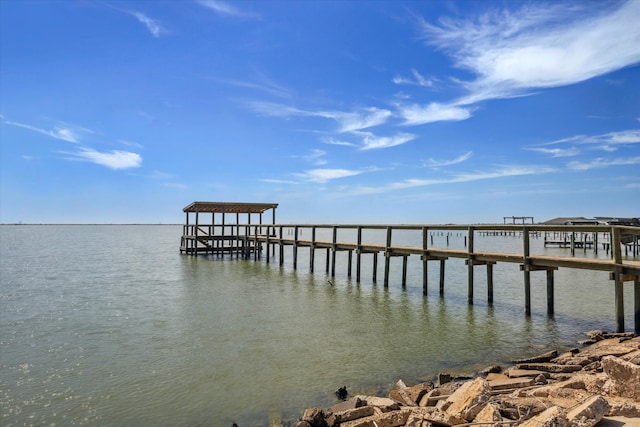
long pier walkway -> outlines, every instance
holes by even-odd
[[[554,271],[560,268],[567,268],[609,272],[609,278],[614,284],[616,330],[624,333],[624,282],[632,282],[634,287],[634,332],[640,335],[640,227],[631,226],[577,225],[539,225],[529,224],[507,225],[395,225],[275,224],[275,212],[273,216],[273,224],[262,224],[262,213],[268,210],[275,210],[276,204],[233,204],[233,211],[229,204],[196,202],[185,208],[187,223],[183,228],[180,251],[188,255],[209,254],[259,258],[266,255],[266,263],[277,257],[281,266],[287,256],[291,255],[294,269],[298,269],[298,251],[303,248],[309,249],[309,268],[312,273],[315,269],[315,250],[326,251],[326,270],[334,278],[336,271],[336,257],[339,252],[347,252],[347,275],[352,276],[354,252],[356,281],[360,282],[363,256],[372,255],[373,281],[377,281],[378,257],[384,255],[384,286],[389,287],[391,258],[402,258],[402,286],[406,285],[408,256],[418,256],[422,262],[423,293],[427,295],[429,262],[440,263],[440,294],[444,293],[445,265],[447,260],[453,258],[464,259],[467,266],[468,286],[468,304],[474,304],[474,269],[478,266],[486,266],[488,302],[493,303],[493,267],[498,263],[518,264],[523,274],[525,299],[524,306],[526,315],[531,315],[531,272],[542,271],[546,273],[547,313],[554,314]],[[546,237],[561,234],[570,236],[571,256],[532,253],[531,237]],[[499,252],[476,248],[476,237],[484,235],[519,235],[523,246],[508,252]],[[433,246],[433,236],[438,233],[447,235],[455,233],[464,237],[464,248]],[[594,257],[578,256],[580,251],[598,251],[600,244],[606,255]],[[199,212],[211,212],[212,223],[205,225],[197,220]],[[236,215],[236,224],[225,223],[225,212]],[[240,212],[248,213],[248,223],[242,224],[238,222]],[[251,213],[260,214],[259,224],[251,224]],[[189,212],[196,214],[196,224],[189,224]],[[222,213],[222,222],[215,224],[215,213]],[[291,246],[291,251],[284,251],[287,246]],[[590,244],[578,244],[587,241],[586,235]]]

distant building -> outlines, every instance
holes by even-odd
[[[625,225],[640,226],[640,220],[637,218],[604,217],[587,218],[583,217],[559,217],[540,223],[544,225]]]

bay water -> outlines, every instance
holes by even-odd
[[[345,385],[350,393],[383,394],[399,379],[409,384],[433,379],[440,372],[471,373],[487,366],[549,350],[573,347],[591,329],[615,330],[614,290],[606,272],[560,269],[555,273],[555,316],[546,316],[546,274],[532,272],[532,316],[524,316],[523,276],[517,265],[497,264],[494,269],[494,304],[487,304],[485,269],[476,266],[474,305],[467,305],[467,268],[462,260],[447,260],[445,295],[440,297],[438,287],[439,263],[429,263],[429,295],[422,296],[422,270],[420,258],[410,256],[406,287],[401,287],[402,258],[392,259],[389,288],[382,286],[383,256],[378,264],[378,284],[372,281],[371,255],[364,255],[361,282],[347,276],[346,253],[337,253],[336,277],[326,275],[323,250],[316,253],[316,273],[309,273],[309,249],[299,249],[298,269],[294,271],[289,251],[282,267],[274,257],[270,263],[227,257],[181,255],[178,249],[182,227],[175,225],[0,225],[0,424],[4,426],[49,425],[128,426],[229,426],[235,421],[240,427],[261,426],[294,420],[309,406],[328,406],[336,402],[333,391]],[[476,249],[519,252],[523,242],[518,236],[477,236]],[[625,325],[633,327],[632,287],[625,284]],[[569,249],[543,248],[542,239],[531,240],[536,251],[567,256]],[[463,245],[462,235],[450,232],[451,246]],[[607,254],[579,250],[577,256],[602,257]],[[435,245],[444,245],[444,233],[435,235]],[[421,244],[412,236],[406,235],[407,244]]]

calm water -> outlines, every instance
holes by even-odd
[[[346,276],[346,254],[339,253],[335,285],[328,284],[324,266],[324,252],[317,251],[316,274],[308,274],[308,250],[301,248],[297,272],[292,269],[290,256],[284,266],[244,260],[184,256],[178,253],[181,226],[0,226],[0,422],[3,426],[26,425],[196,425],[229,426],[234,420],[242,427],[268,425],[271,421],[296,419],[306,406],[334,404],[333,391],[345,384],[351,393],[383,393],[400,378],[409,383],[431,379],[439,372],[466,372],[548,349],[573,346],[588,329],[615,329],[612,285],[606,273],[562,269],[556,272],[556,317],[546,318],[546,274],[532,273],[532,317],[523,316],[523,279],[517,265],[496,265],[494,272],[495,291],[493,308],[486,304],[486,279],[484,267],[475,269],[475,306],[466,305],[467,271],[462,260],[448,260],[446,294],[442,300],[438,294],[439,263],[430,264],[430,294],[423,298],[420,260],[409,258],[408,286],[401,288],[401,259],[393,259],[389,289],[382,287],[383,257],[379,260],[378,285],[372,284],[371,256],[365,256],[360,285]],[[523,242],[517,237],[477,237],[476,247],[519,251]],[[631,286],[626,286],[626,327],[633,327]],[[541,248],[541,240],[533,240],[538,252],[565,253],[569,250]],[[451,236],[451,246],[462,245],[462,236]],[[579,256],[595,256],[591,250]],[[445,238],[436,235],[436,245]]]

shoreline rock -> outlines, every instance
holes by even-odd
[[[589,343],[580,348],[560,354],[555,350],[536,356],[515,361],[508,367],[492,366],[468,378],[451,378],[446,374],[441,374],[437,385],[427,381],[407,387],[401,379],[387,397],[357,395],[328,408],[308,408],[300,420],[288,425],[299,427],[440,427],[464,426],[583,427],[614,425],[618,427],[640,427],[640,338],[630,334],[608,334],[602,331],[591,331],[586,333]]]

